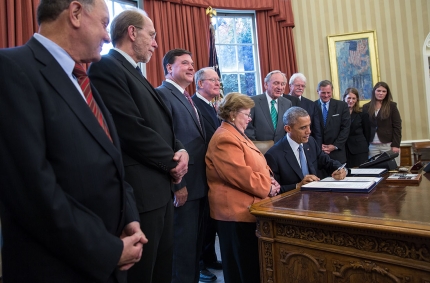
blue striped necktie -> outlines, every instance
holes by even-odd
[[[326,103],[323,103],[323,117],[324,127],[326,124],[328,113],[328,109],[327,111]]]
[[[299,150],[299,154],[300,164],[303,175],[304,176],[309,175],[308,167],[307,164],[302,144],[300,144],[298,150]]]

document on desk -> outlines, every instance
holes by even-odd
[[[350,169],[351,171],[350,176],[380,176],[387,172],[388,170],[385,168],[352,168]]]
[[[346,177],[342,180],[337,180],[332,177],[328,177],[323,179],[319,181],[322,182],[367,182],[371,181],[375,182],[379,182],[379,181],[381,177]]]
[[[363,192],[367,193],[373,190],[376,186],[383,178],[381,177],[376,177],[371,178],[365,177],[348,177],[343,180],[335,180],[332,178],[326,178],[320,181],[312,182],[302,186],[300,190],[309,191],[320,191],[343,192]]]

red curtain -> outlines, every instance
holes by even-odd
[[[208,65],[209,57],[209,19],[204,10],[209,6],[220,9],[242,10],[256,10],[257,30],[262,79],[269,71],[278,69],[286,73],[288,77],[297,70],[296,57],[292,30],[294,23],[291,4],[291,0],[207,0],[144,0],[144,7],[153,21],[157,32],[157,41],[159,48],[155,52],[152,59],[147,65],[147,78],[155,86],[160,85],[164,77],[162,58],[167,51],[176,48],[183,48],[192,52],[195,68],[199,69]],[[36,11],[40,0],[28,0],[24,1],[8,0],[0,0],[0,48],[14,47],[25,44],[38,29],[36,18]],[[195,90],[193,83],[187,90],[191,93]]]
[[[295,51],[292,27],[282,27],[283,22],[276,21],[276,16],[268,16],[269,11],[261,11],[256,13],[257,28],[259,47],[260,65],[260,69],[263,83],[265,77],[270,71],[279,70],[285,73],[288,81],[292,74],[297,72],[296,54]]]
[[[160,46],[147,66],[147,78],[154,86],[158,86],[164,78],[163,69],[161,62],[162,58],[167,51],[174,48],[185,48],[192,52],[196,70],[208,66],[209,50],[209,18],[205,14],[205,10],[209,5],[216,9],[245,10],[256,10],[257,31],[262,81],[268,72],[275,70],[280,70],[286,74],[288,78],[297,71],[296,55],[292,30],[294,26],[294,21],[291,4],[291,0],[237,0],[233,1],[229,0],[145,0],[144,7],[150,18],[154,21],[154,25],[157,32],[157,41]],[[193,88],[190,93],[194,92],[194,84]],[[190,20],[190,16],[195,17]]]
[[[149,16],[153,21],[157,35],[156,39],[158,44],[158,48],[154,53],[150,61],[146,66],[146,70],[147,78],[151,83],[155,87],[159,86],[165,78],[162,63],[162,59],[167,51],[177,48],[185,49],[191,51],[194,64],[195,70],[208,66],[209,58],[209,35],[208,31],[209,27],[209,20],[205,13],[205,8],[178,4],[165,1],[151,1],[145,0],[144,5],[145,9]],[[195,84],[193,83],[186,89],[190,93],[195,93]]]
[[[40,1],[38,0],[27,0],[23,1],[9,0],[0,0],[0,48],[5,48],[19,46],[25,44],[38,29],[36,18],[36,11]]]

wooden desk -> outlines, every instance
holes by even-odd
[[[259,250],[261,274],[261,282],[268,283],[302,283],[337,282],[362,283],[391,282],[430,283],[430,173],[426,173],[419,186],[389,185],[383,182],[369,194],[351,193],[309,192],[293,191],[255,204],[249,209],[257,218],[257,233],[259,237]]]

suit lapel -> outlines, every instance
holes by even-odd
[[[191,98],[195,104],[200,111],[202,116],[205,121],[205,126],[206,124],[210,125],[215,131],[218,128],[220,123],[213,108],[208,104],[204,101],[199,98],[195,95]]]
[[[171,91],[174,96],[179,100],[179,102],[183,104],[186,108],[200,132],[205,139],[205,135],[203,131],[203,119],[198,110],[196,114],[196,112],[183,93],[182,93],[173,85],[168,82],[164,81],[163,80],[162,85]],[[197,115],[199,115],[200,123],[197,119]]]
[[[331,99],[329,105],[328,113],[327,117],[326,128],[329,125],[332,119],[332,116],[338,112],[336,112],[337,110],[337,105],[333,99]]]
[[[283,115],[287,109],[286,110],[287,106],[284,102],[286,102],[278,98],[278,121],[277,125],[283,125]]]
[[[229,124],[225,122],[224,121],[221,125],[221,127],[223,127],[227,130],[231,132],[236,138],[248,147],[253,150],[261,154],[262,154],[260,150],[256,147],[254,143],[245,136],[243,136],[238,132],[239,131]]]
[[[321,128],[323,129],[325,128],[323,116],[322,109],[321,110],[322,105],[320,100],[318,100],[317,102],[318,108],[317,106],[318,110],[318,114],[320,117],[319,121],[320,119],[320,122]]]
[[[275,131],[273,123],[271,119],[271,115],[268,107],[268,103],[267,99],[266,94],[262,94],[259,100],[259,106],[262,110],[267,122],[273,131]]]
[[[133,67],[131,63],[127,61],[127,59],[115,50],[110,50],[109,55],[113,57],[120,62],[125,69],[133,76],[143,84],[143,85],[148,91],[156,100],[158,102],[159,102],[166,111],[169,112],[165,105],[162,101],[158,94],[156,92],[143,75],[140,73],[134,68]]]
[[[284,156],[287,161],[288,164],[290,164],[294,171],[300,178],[301,179],[303,179],[303,174],[301,170],[300,164],[299,164],[291,147],[286,136],[284,136],[282,142],[283,146]]]
[[[29,47],[34,51],[35,58],[46,66],[40,69],[41,74],[51,86],[55,89],[57,93],[65,102],[90,133],[114,160],[118,168],[120,168],[120,164],[116,163],[121,160],[118,149],[109,139],[85,101],[75,86],[58,63],[52,56],[36,39],[32,38],[28,43]],[[110,115],[103,103],[97,91],[91,86],[93,95],[101,110],[111,132],[113,132],[113,139],[114,143],[119,144],[114,126],[110,118]],[[56,76],[51,75],[56,73]]]

